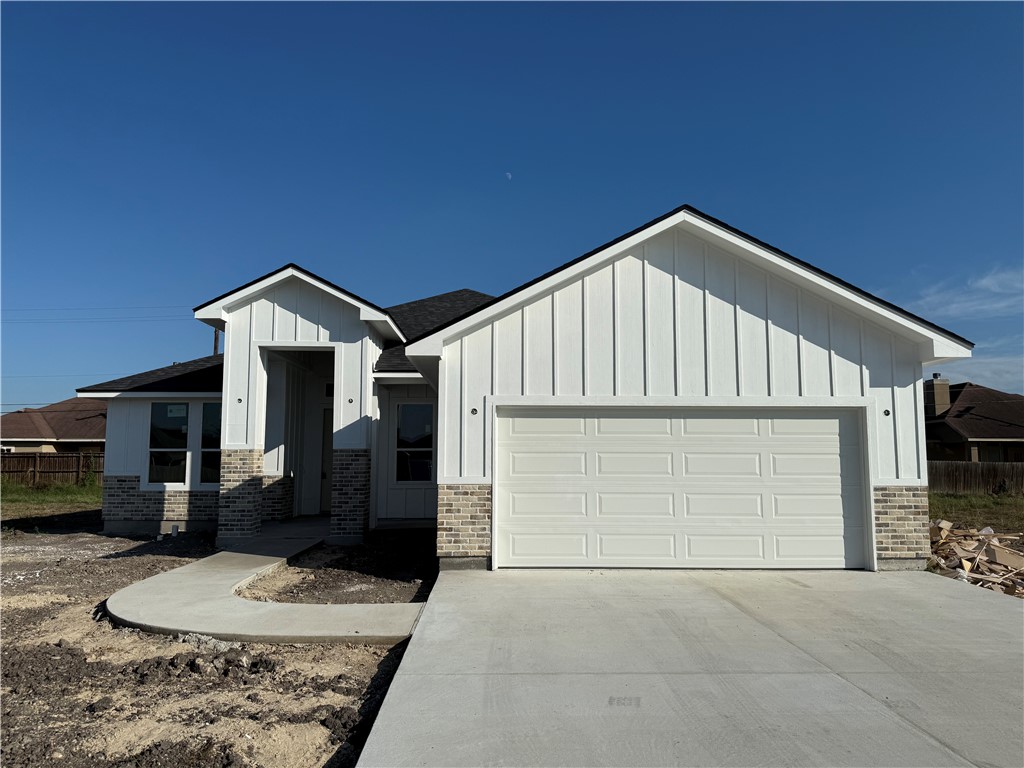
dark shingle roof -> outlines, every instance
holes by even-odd
[[[1024,441],[1024,395],[1007,393],[967,382],[950,386],[951,407],[943,416],[944,423],[966,439],[1015,439]]]
[[[217,354],[140,373],[98,384],[80,388],[76,391],[83,393],[96,392],[216,392],[222,391],[223,367],[223,354]]]
[[[24,409],[3,415],[0,419],[0,437],[5,440],[74,440],[86,442],[105,440],[106,413],[107,405],[105,400],[86,398],[72,398],[37,409]]]
[[[406,338],[412,338],[429,332],[446,324],[454,318],[462,316],[491,301],[494,297],[469,289],[461,289],[439,295],[390,307],[386,310],[399,326]],[[411,372],[417,370],[406,357],[404,345],[396,345],[384,350],[378,360],[374,370],[381,372]]]

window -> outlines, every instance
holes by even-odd
[[[407,403],[397,405],[396,474],[394,479],[398,482],[433,482],[434,435],[433,430],[433,405],[428,403]]]
[[[219,484],[221,403],[156,402],[151,404],[149,440],[148,482],[152,484],[211,485]]]
[[[200,484],[219,484],[220,462],[221,454],[220,449],[221,403],[203,403],[202,408],[201,463],[200,470]]]
[[[187,474],[187,459],[189,408],[188,403],[152,403],[151,408],[151,418],[149,448],[149,483],[185,483]]]

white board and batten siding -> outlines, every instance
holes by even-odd
[[[444,345],[440,366],[439,406],[443,422],[439,477],[441,483],[490,483],[492,475],[493,430],[489,408],[493,403],[540,396],[583,402],[588,398],[614,398],[635,404],[642,398],[678,398],[681,404],[708,398],[727,398],[741,404],[858,402],[871,404],[872,481],[911,485],[923,482],[925,470],[923,420],[918,410],[921,367],[918,345],[861,317],[816,292],[786,280],[681,229],[671,229],[650,238],[623,255]]]
[[[267,372],[262,348],[331,351],[335,354],[334,448],[367,448],[370,440],[370,424],[376,408],[373,397],[372,370],[382,346],[377,336],[359,316],[358,308],[301,280],[287,279],[228,311],[226,330],[223,431],[225,448],[263,448],[266,425]]]

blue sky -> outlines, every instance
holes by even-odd
[[[685,202],[977,342],[975,361],[942,366],[950,376],[1021,393],[1024,349],[1024,7],[1020,4],[406,4],[4,3],[2,7],[2,409],[63,399],[80,386],[210,353],[212,330],[192,319],[189,308],[292,260],[383,306],[463,287],[499,294]]]

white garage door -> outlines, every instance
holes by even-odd
[[[493,554],[495,567],[566,567],[859,568],[865,566],[865,508],[859,427],[853,412],[808,410],[768,411],[686,409],[666,411],[618,409],[576,411],[549,409],[498,414],[495,465]]]

